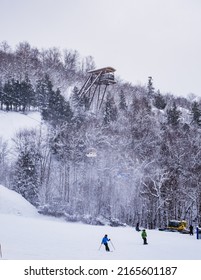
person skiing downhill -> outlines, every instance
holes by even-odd
[[[106,251],[110,251],[108,244],[108,241],[110,241],[110,238],[109,240],[107,235],[106,233],[102,240],[102,243],[100,243],[105,245],[105,247]]]
[[[142,238],[144,242],[143,244],[145,245],[148,244],[147,241],[147,234],[145,229],[143,229],[141,235]]]

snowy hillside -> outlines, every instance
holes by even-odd
[[[38,213],[34,206],[33,206],[27,201],[19,194],[14,191],[8,189],[1,185],[0,186],[0,213],[3,214],[11,214],[29,217],[32,217],[38,215]]]
[[[36,209],[17,193],[0,186],[0,220],[1,224],[0,237],[3,259],[17,260],[18,259],[25,260],[44,259],[49,260],[53,259],[62,260],[66,259],[71,260],[85,260],[89,259],[94,260],[116,260],[121,259],[130,260],[134,259],[143,260],[149,259],[150,260],[182,260],[201,259],[201,240],[196,240],[196,237],[177,233],[173,233],[161,232],[157,230],[147,230],[149,244],[146,246],[142,245],[142,240],[140,234],[130,227],[120,227],[96,226],[86,225],[79,223],[68,223],[61,219],[47,217],[37,214]],[[113,242],[108,244],[114,252],[105,252],[104,248],[100,244],[102,237],[107,233]]]
[[[195,236],[184,235],[177,233],[169,233],[156,230],[147,230],[149,246],[142,245],[142,240],[139,232],[136,232],[134,228],[130,227],[120,227],[98,226],[85,225],[81,223],[69,223],[64,220],[40,215],[35,208],[20,195],[15,192],[0,185],[0,221],[1,225],[0,236],[0,241],[3,259],[20,260],[89,260],[157,260],[201,260],[201,240],[197,240]],[[0,111],[0,136],[4,140],[8,140],[10,145],[12,144],[11,139],[19,129],[26,128],[36,128],[41,126],[41,117],[39,113],[34,112],[27,115],[13,112],[8,113]],[[101,239],[107,233],[112,242],[108,244],[113,252],[109,253],[105,252],[104,247],[100,247]]]
[[[8,141],[9,145],[11,142],[11,140],[20,129],[24,129],[39,128],[41,125],[41,116],[39,112],[33,112],[26,115],[21,113],[15,112],[10,112],[0,111],[0,136],[4,141]]]

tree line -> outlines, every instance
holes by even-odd
[[[68,101],[64,96],[64,92],[55,86],[52,78],[46,74],[35,82],[31,81],[31,74],[19,83],[28,84],[27,91],[21,91],[20,99],[30,100],[26,105],[13,103],[9,105],[9,109],[26,111],[32,106],[39,107],[47,129],[20,131],[14,140],[16,152],[16,159],[11,162],[6,162],[6,144],[2,141],[0,145],[0,150],[2,155],[0,163],[0,172],[8,175],[3,177],[3,183],[23,195],[28,201],[37,206],[40,212],[52,215],[63,216],[68,220],[80,220],[94,224],[102,224],[109,220],[111,225],[124,223],[132,225],[138,222],[145,227],[154,228],[166,225],[169,219],[185,219],[190,223],[201,224],[201,162],[200,158],[201,148],[200,138],[201,128],[201,105],[199,99],[176,97],[170,94],[161,94],[159,90],[154,90],[153,79],[149,76],[147,85],[141,86],[124,83],[120,81],[109,90],[101,110],[92,112],[86,108],[84,101],[78,102],[79,83],[71,89]],[[73,78],[82,84],[84,76],[80,77],[80,71],[76,71]],[[87,157],[87,151],[93,148],[96,152],[96,157]],[[35,106],[28,97],[32,87],[33,91]],[[9,83],[15,88],[18,80],[14,80]],[[9,82],[5,80],[3,92],[5,92],[5,85]],[[3,109],[7,106],[4,100]]]

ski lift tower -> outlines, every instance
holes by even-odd
[[[116,71],[114,68],[110,67],[105,67],[100,69],[96,69],[88,71],[89,75],[89,76],[80,90],[78,94],[80,98],[80,101],[83,100],[85,101],[85,106],[88,110],[93,105],[93,108],[100,109],[104,99],[106,91],[108,86],[116,83],[114,77],[114,72]]]

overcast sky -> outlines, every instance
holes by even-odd
[[[90,55],[94,58],[97,68],[105,66],[112,66],[117,70],[116,74],[126,81],[136,84],[147,84],[148,76],[152,76],[155,88],[160,89],[162,93],[169,92],[178,95],[186,96],[191,93],[201,96],[201,0],[0,0],[0,41],[7,41],[10,46],[14,48],[19,42],[28,41],[32,47],[44,48],[57,47],[61,50],[70,49],[77,50],[81,55],[86,56]]]

